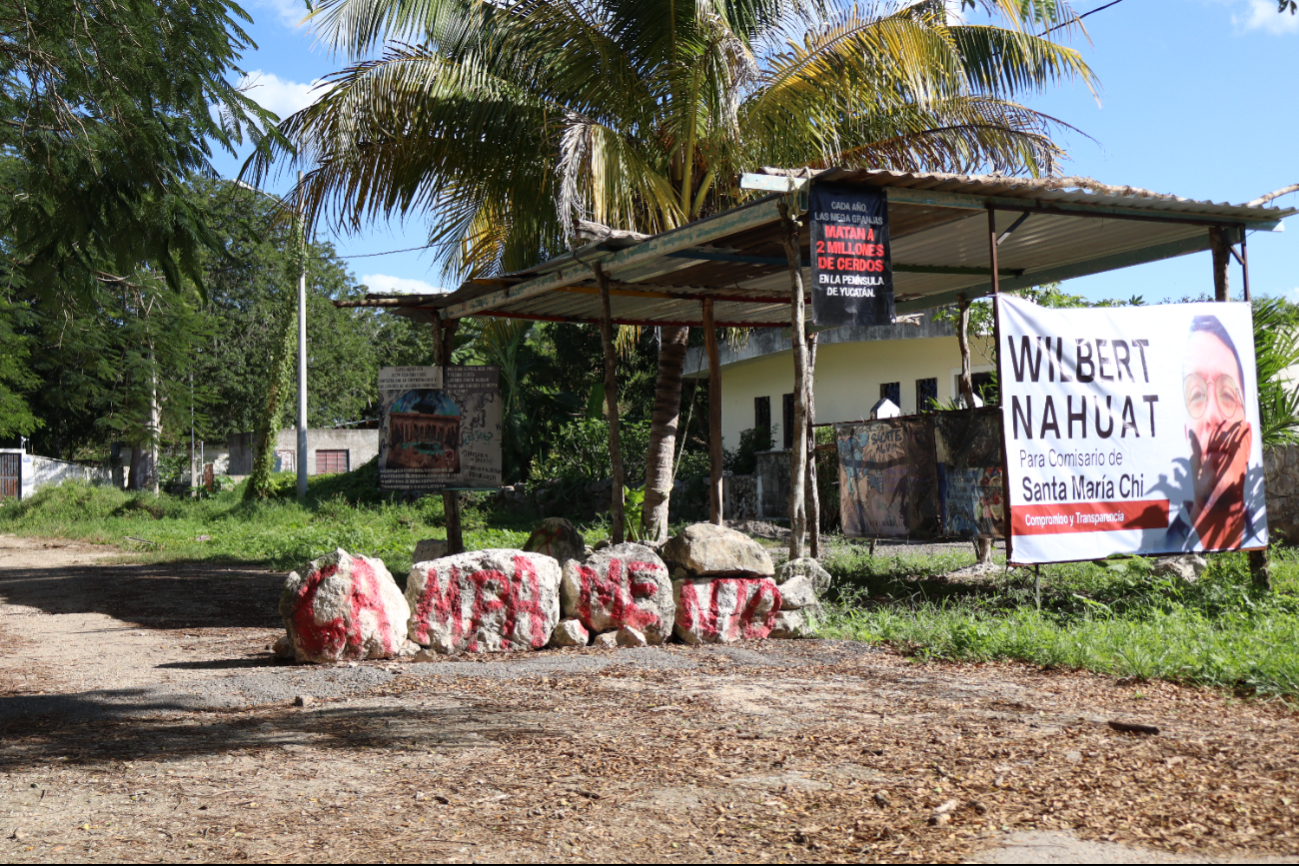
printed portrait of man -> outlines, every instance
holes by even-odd
[[[1184,502],[1182,511],[1168,532],[1183,539],[1187,548],[1195,546],[1208,550],[1238,547],[1254,535],[1254,517],[1246,506],[1245,487],[1254,434],[1246,412],[1247,385],[1239,355],[1231,336],[1215,315],[1200,315],[1193,318],[1182,364],[1185,431],[1190,452],[1190,481],[1194,499]],[[1198,546],[1190,536],[1198,536]]]

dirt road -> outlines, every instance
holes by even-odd
[[[929,861],[1169,862],[1189,859],[1294,858],[1299,851],[1299,718],[1281,704],[1234,700],[1212,692],[1010,665],[921,665],[859,643],[818,641],[749,643],[726,647],[556,651],[446,661],[311,667],[275,664],[266,648],[279,632],[273,607],[283,575],[212,565],[123,565],[105,561],[119,552],[74,543],[0,537],[0,856],[19,861],[191,860],[274,861]],[[1113,718],[1158,725],[1158,737],[1116,733],[1106,725]],[[932,824],[935,809],[955,802]]]

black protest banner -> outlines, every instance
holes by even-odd
[[[825,326],[892,324],[895,314],[888,234],[887,200],[883,190],[873,187],[813,183],[810,190],[811,244],[813,273],[812,296],[813,320],[816,325]]]

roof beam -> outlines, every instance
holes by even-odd
[[[1214,227],[1227,226],[1244,226],[1254,230],[1275,230],[1281,221],[1271,218],[1252,219],[1227,216],[1217,217],[1199,214],[1108,205],[1001,197],[895,187],[884,187],[889,203],[973,210],[993,209],[1052,215],[1145,221]]]
[[[619,271],[650,262],[676,251],[709,243],[727,235],[768,224],[779,219],[779,196],[771,196],[746,206],[655,236],[644,242],[614,253],[599,252],[590,259],[477,298],[449,306],[441,312],[444,320],[486,314],[495,307],[536,297],[556,289],[589,279],[592,275],[589,264],[600,261],[606,272],[616,279]]]
[[[788,266],[785,259],[719,252],[707,250],[686,250],[668,254],[670,258],[693,259],[706,262],[724,262],[728,263],[777,266],[783,268]],[[990,276],[990,268],[892,263],[892,271],[899,273],[919,273],[928,274]],[[1021,269],[1011,269],[1004,268],[999,269],[1001,276],[1019,276],[1025,272]],[[802,267],[811,267],[811,261],[805,259]]]
[[[1176,257],[1209,249],[1209,238],[1206,232],[1194,237],[1115,254],[1096,259],[1043,269],[1000,281],[1000,290],[1005,291],[1030,287]],[[896,303],[897,313],[915,312],[956,303],[958,295],[963,294],[968,298],[977,298],[991,293],[992,287],[989,282],[945,293],[927,296],[914,300]]]

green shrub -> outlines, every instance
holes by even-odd
[[[530,480],[534,483],[554,479],[572,482],[579,481],[587,482],[608,479],[612,474],[609,452],[609,423],[602,419],[579,419],[571,422],[562,427],[551,450],[544,454],[534,458],[530,471]],[[620,450],[622,451],[625,475],[624,482],[629,487],[643,487],[650,432],[650,422],[620,423]]]

